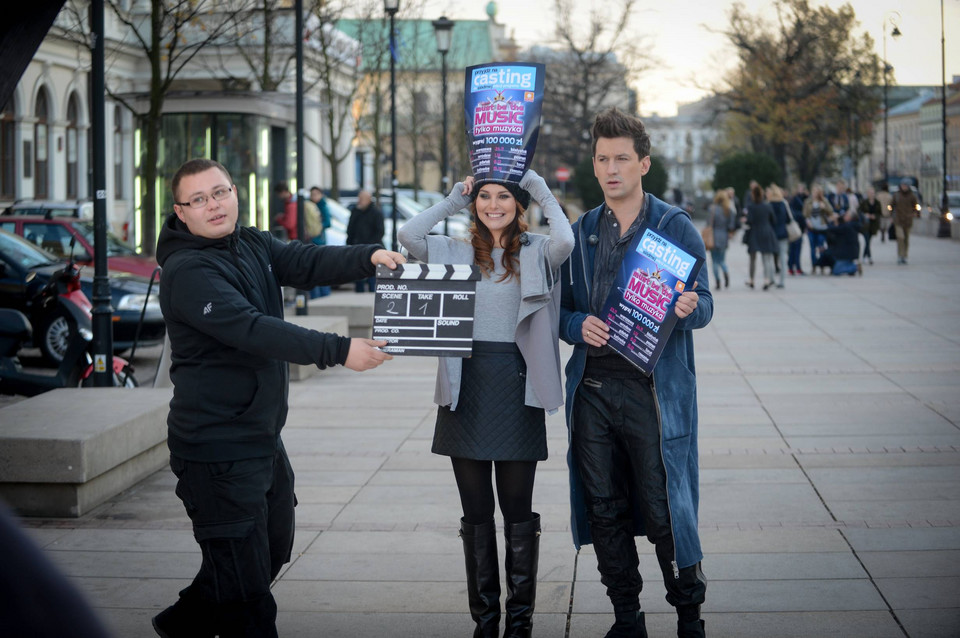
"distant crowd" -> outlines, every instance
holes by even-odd
[[[798,185],[790,199],[778,185],[772,183],[765,188],[753,180],[743,198],[738,198],[733,188],[719,189],[708,209],[708,218],[702,234],[708,250],[716,289],[729,288],[730,276],[725,254],[737,231],[743,229],[742,240],[750,256],[747,287],[783,288],[786,274],[799,277],[807,274],[862,275],[864,263],[872,265],[871,241],[879,233],[881,242],[897,241],[898,265],[907,265],[910,231],[919,207],[917,195],[905,179],[891,195],[885,182],[878,189],[868,188],[865,193],[856,193],[842,180],[838,180],[833,191],[826,194],[823,187],[815,185],[808,194],[805,184]],[[804,235],[808,241],[810,264],[807,270],[802,267]],[[758,254],[762,267],[763,282],[754,280]]]

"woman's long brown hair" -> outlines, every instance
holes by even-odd
[[[518,256],[521,245],[520,236],[527,231],[528,225],[523,217],[525,210],[517,201],[516,206],[517,213],[512,223],[503,230],[501,242],[505,248],[502,261],[506,272],[497,280],[498,284],[514,276],[519,277],[519,263]],[[494,264],[491,253],[493,247],[493,238],[488,228],[478,221],[475,199],[469,206],[472,216],[472,222],[470,227],[471,241],[474,251],[475,264],[480,268],[484,276],[491,276],[494,270]]]

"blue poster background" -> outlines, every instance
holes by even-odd
[[[544,65],[532,63],[493,63],[468,67],[465,74],[464,113],[468,146],[472,172],[477,180],[492,180],[518,182],[532,164],[539,133],[544,81]]]
[[[690,252],[678,242],[661,232],[642,225],[628,247],[614,283],[602,308],[600,318],[611,328],[607,345],[650,376],[678,319],[675,310],[676,301],[683,292],[692,288],[705,259]]]

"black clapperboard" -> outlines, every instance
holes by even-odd
[[[388,341],[383,351],[393,355],[457,357],[469,357],[472,352],[476,284],[480,277],[479,267],[470,265],[419,264],[401,264],[394,270],[378,264],[374,310],[373,339]]]

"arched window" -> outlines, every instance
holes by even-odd
[[[116,106],[114,112],[113,160],[114,178],[114,195],[116,199],[123,199],[123,119],[122,121],[123,112],[120,106]]]
[[[12,98],[3,108],[0,114],[0,198],[7,199],[15,199],[16,195],[15,182],[16,178],[15,163],[16,150],[15,143],[15,119]]]
[[[49,131],[48,124],[49,118],[48,99],[45,91],[41,90],[37,96],[35,104],[34,114],[37,119],[34,132],[35,155],[34,162],[34,198],[39,199],[46,199],[49,195],[48,155],[49,147],[48,135]]]
[[[78,195],[78,156],[79,152],[78,145],[78,104],[76,94],[72,94],[69,98],[67,112],[66,145],[66,195],[68,199],[76,199]]]

